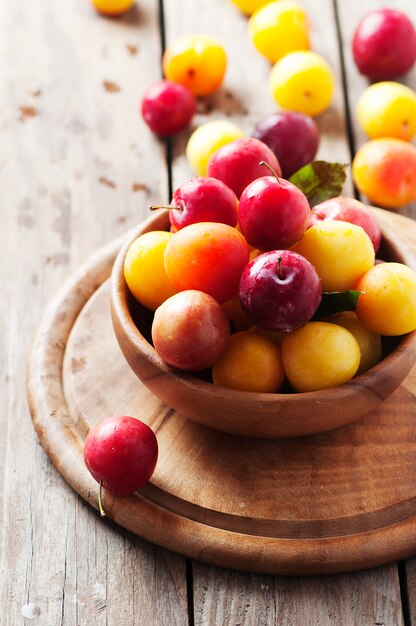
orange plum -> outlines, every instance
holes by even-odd
[[[226,349],[213,366],[212,374],[214,384],[246,391],[269,393],[276,392],[283,383],[285,376],[279,347],[270,339],[263,334],[255,331],[243,331],[230,336]]]
[[[199,290],[209,294],[221,303],[225,302],[235,295],[238,290],[241,274],[249,259],[249,248],[243,236],[234,228],[225,224],[210,222],[201,222],[186,226],[173,235],[166,247],[164,258],[166,272],[169,278],[178,290]]]
[[[354,181],[359,191],[365,195],[374,204],[389,208],[398,208],[416,200],[416,147],[403,140],[391,138],[379,138],[368,142],[359,150],[354,159],[352,167],[352,173]]]

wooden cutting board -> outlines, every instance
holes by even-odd
[[[319,436],[288,440],[247,439],[214,431],[186,420],[165,406],[140,383],[123,358],[113,333],[110,315],[108,279],[114,258],[123,241],[118,240],[97,253],[65,284],[46,311],[33,344],[28,371],[28,393],[32,417],[41,442],[60,473],[80,495],[97,508],[97,485],[83,465],[82,443],[91,425],[111,414],[130,414],[148,423],[157,432],[160,452],[156,471],[150,483],[136,495],[118,498],[105,491],[104,506],[108,516],[137,535],[174,551],[214,564],[238,569],[277,574],[327,574],[367,568],[416,554],[416,367],[401,386],[380,408],[353,424]],[[385,214],[383,218],[407,247],[415,239],[416,223],[400,216]]]

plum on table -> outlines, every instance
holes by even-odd
[[[168,136],[176,134],[188,126],[195,112],[195,99],[191,92],[182,85],[166,80],[162,80],[151,86],[144,95],[141,106],[141,111],[143,119],[153,132],[161,136]]]
[[[170,80],[185,86],[196,96],[206,96],[215,92],[221,86],[227,66],[227,57],[223,46],[212,36],[200,34],[193,34],[180,37],[167,47],[163,55],[162,66],[165,77]]]
[[[391,137],[411,141],[416,132],[416,93],[407,86],[391,81],[384,81],[369,86],[361,95],[357,105],[358,120],[365,133],[372,139],[380,137]]]
[[[361,147],[355,156],[352,165],[352,174],[354,182],[360,192],[376,205],[389,208],[399,208],[416,200],[416,149],[414,145],[400,139],[390,138],[377,138],[368,142]]]
[[[383,8],[371,12],[364,17],[358,25],[355,31],[352,43],[352,48],[354,60],[361,74],[374,81],[394,79],[409,70],[413,65],[416,59],[416,34],[414,26],[408,17],[402,12],[389,8]]]
[[[268,3],[253,14],[249,21],[249,36],[256,49],[270,61],[274,63],[289,53],[298,50],[309,50],[310,46],[309,32],[310,28],[309,19],[302,5],[294,0],[280,0]]]
[[[331,102],[334,89],[334,78],[331,68],[322,56],[311,51],[296,51],[286,55],[276,63],[271,72],[269,80],[271,92],[277,103],[284,109],[303,113],[312,117],[319,115],[327,109]]]
[[[253,136],[267,144],[279,161],[283,177],[287,179],[303,166],[313,161],[319,146],[319,134],[317,126],[312,118],[302,113],[291,111],[284,111],[271,114],[263,119],[256,125]]]

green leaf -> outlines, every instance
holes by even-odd
[[[325,162],[327,161],[313,161],[303,167],[292,175],[289,180],[301,190],[307,197],[311,207],[312,207],[326,200],[340,195],[346,179],[346,170],[348,164]]]
[[[312,319],[314,321],[316,321],[336,313],[347,311],[355,311],[358,299],[362,291],[349,290],[348,291],[338,292],[323,292],[321,302]]]

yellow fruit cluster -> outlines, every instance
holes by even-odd
[[[310,21],[302,5],[295,0],[279,0],[272,2],[247,2],[239,0],[232,0],[246,13],[252,14],[248,24],[249,36],[256,49],[271,62],[275,64],[270,75],[270,87],[275,100],[282,108],[303,113],[313,117],[318,115],[327,109],[330,104],[334,89],[334,78],[328,63],[319,55],[310,51]]]

